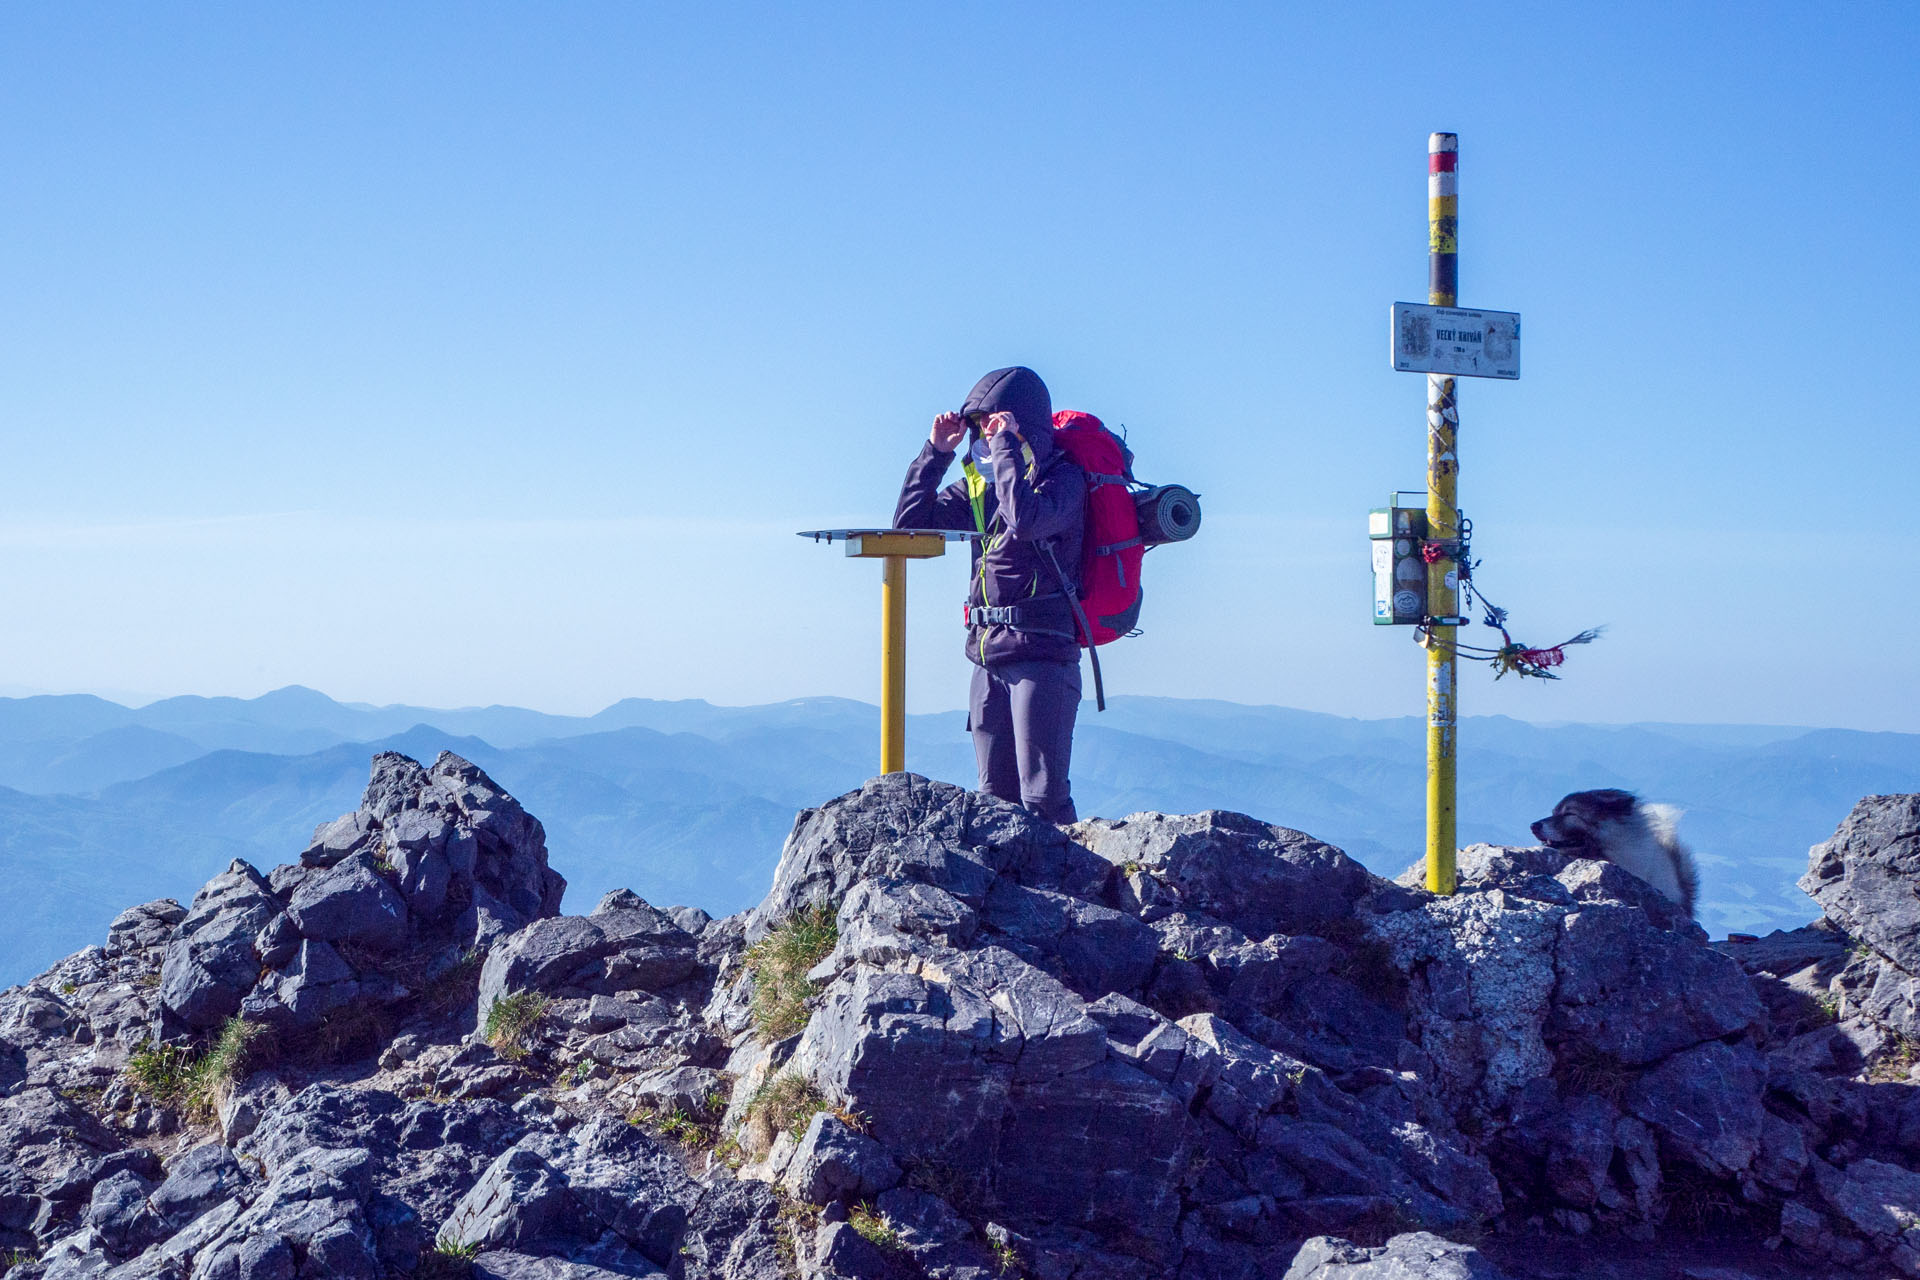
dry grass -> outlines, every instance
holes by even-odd
[[[1617,1106],[1640,1075],[1640,1070],[1621,1063],[1614,1058],[1578,1044],[1563,1044],[1556,1052],[1555,1078],[1566,1095],[1588,1094],[1600,1097]]]
[[[1875,1083],[1896,1083],[1908,1081],[1913,1065],[1920,1061],[1920,1044],[1899,1033],[1893,1033],[1887,1045],[1874,1060],[1867,1072],[1867,1081]]]
[[[177,1108],[193,1123],[211,1123],[235,1084],[246,1077],[255,1041],[266,1028],[235,1015],[227,1020],[207,1050],[197,1054],[185,1048],[163,1044],[144,1048],[131,1055],[125,1070],[137,1091],[162,1105]]]
[[[484,1037],[500,1056],[509,1061],[519,1061],[529,1053],[528,1038],[549,1005],[549,998],[541,993],[525,990],[496,1000],[489,1008],[485,1024]]]
[[[995,1216],[1002,1207],[989,1182],[990,1173],[971,1170],[923,1155],[907,1155],[900,1160],[906,1184],[939,1197],[960,1210],[965,1217],[982,1219]]]
[[[477,998],[479,982],[485,953],[477,949],[468,949],[449,969],[423,982],[417,1002],[422,1011],[434,1017],[441,1017],[471,1007]]]
[[[795,1073],[783,1073],[762,1084],[748,1102],[743,1129],[743,1146],[756,1156],[765,1154],[771,1147],[775,1136],[783,1130],[801,1136],[813,1115],[828,1108],[826,1099],[809,1080]]]
[[[1664,1171],[1662,1195],[1665,1205],[1665,1225],[1678,1228],[1689,1237],[1696,1237],[1740,1223],[1746,1219],[1751,1209],[1740,1197],[1737,1189],[1732,1183],[1718,1179],[1690,1165],[1680,1164]]]
[[[1349,981],[1364,994],[1397,1009],[1404,1008],[1408,983],[1407,978],[1395,962],[1391,948],[1386,942],[1370,934],[1361,920],[1350,917],[1317,925],[1315,932],[1341,950],[1343,958],[1331,969],[1334,974]]]
[[[804,1028],[810,1015],[808,1003],[818,990],[804,975],[829,954],[837,942],[837,911],[831,904],[821,903],[799,910],[744,953],[744,962],[754,978],[753,1014],[758,1032],[767,1041],[782,1039]]]
[[[787,1072],[768,1080],[748,1100],[739,1145],[756,1157],[766,1154],[778,1133],[785,1131],[797,1141],[803,1137],[814,1116],[823,1112],[831,1113],[857,1132],[867,1132],[867,1117],[826,1096],[802,1075]]]
[[[642,1106],[626,1116],[628,1123],[649,1129],[692,1150],[732,1147],[733,1143],[722,1139],[719,1124],[727,1106],[727,1095],[717,1089],[710,1092],[699,1107],[692,1112],[679,1105],[663,1110]]]
[[[339,1064],[357,1061],[380,1051],[391,1039],[393,1027],[392,1015],[385,1008],[360,1001],[355,1001],[335,1009],[324,1015],[304,1048],[308,1056],[317,1062]]]

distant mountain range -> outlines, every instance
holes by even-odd
[[[688,903],[722,915],[760,898],[797,810],[860,785],[877,753],[877,710],[855,701],[815,698],[740,709],[693,701],[624,700],[591,717],[555,716],[509,706],[453,710],[341,703],[296,686],[253,699],[176,697],[135,709],[86,695],[0,699],[0,861],[13,905],[0,939],[0,985],[20,981],[59,956],[102,938],[108,920],[124,906],[164,895],[184,899],[235,856],[265,868],[294,857],[317,824],[356,807],[373,752],[394,749],[424,760],[448,748],[482,766],[546,824],[553,865],[569,878],[568,909],[584,910],[605,890],[625,886],[660,904]],[[1772,727],[1535,725],[1498,717],[1467,720],[1461,732],[1460,840],[1531,843],[1527,827],[1567,791],[1617,785],[1688,809],[1682,828],[1703,862],[1701,922],[1716,933],[1798,926],[1818,913],[1794,885],[1811,844],[1824,839],[1862,794],[1920,791],[1920,735]],[[1423,849],[1423,723],[1414,719],[1364,721],[1265,706],[1117,696],[1106,714],[1084,713],[1076,743],[1074,790],[1083,815],[1232,808],[1325,838],[1385,875],[1405,869]],[[912,717],[908,767],[930,776],[970,784],[974,770],[962,714]]]

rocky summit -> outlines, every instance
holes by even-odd
[[[1470,847],[1453,897],[1382,879],[1313,836],[1236,814],[1140,815],[1057,828],[992,798],[899,773],[799,815],[764,902],[727,920],[614,892],[583,916],[564,915],[541,824],[475,766],[446,753],[431,765],[379,755],[362,804],[268,874],[236,861],[192,900],[130,907],[104,939],[0,998],[0,1271],[12,1280],[275,1280],[390,1277],[939,1280],[1482,1280],[1603,1276],[1701,1280],[1920,1275],[1920,895],[1920,796],[1868,797],[1813,856],[1805,885],[1825,915],[1805,930],[1714,944],[1671,903],[1618,867],[1533,848]]]

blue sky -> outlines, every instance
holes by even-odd
[[[747,702],[814,694],[875,696],[878,575],[791,537],[795,529],[881,520],[926,423],[991,366],[1030,363],[1066,405],[1127,424],[1144,477],[1181,480],[1206,495],[1202,538],[1150,557],[1145,635],[1105,651],[1109,689],[1390,715],[1420,711],[1421,662],[1404,631],[1370,626],[1365,511],[1423,476],[1423,385],[1386,367],[1386,306],[1425,297],[1425,135],[1461,135],[1461,302],[1526,315],[1525,378],[1463,386],[1462,503],[1477,525],[1482,584],[1531,642],[1610,624],[1555,685],[1466,676],[1462,709],[1542,720],[1716,720],[1920,729],[1920,582],[1911,541],[1920,458],[1911,386],[1920,342],[1920,128],[1911,98],[1920,13],[1906,5],[1804,6],[1485,6],[1444,34],[1427,6],[850,5],[728,6],[560,5],[5,6],[0,14],[0,421],[9,481],[0,529],[0,681],[9,689],[251,694],[296,681],[351,699],[591,710],[627,694]],[[958,705],[965,681],[955,619],[965,568],[954,559],[914,567],[911,694],[916,709]]]

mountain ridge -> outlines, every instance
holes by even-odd
[[[44,875],[23,878],[24,915],[36,922],[0,936],[0,982],[19,979],[97,932],[128,898],[185,894],[232,855],[268,860],[353,799],[360,760],[386,747],[426,757],[451,748],[507,780],[551,825],[558,863],[584,896],[620,886],[725,913],[751,902],[794,815],[817,797],[859,785],[870,772],[878,710],[852,699],[808,698],[737,708],[696,700],[623,699],[589,716],[556,716],[523,708],[356,707],[298,685],[256,699],[179,697],[131,708],[86,694],[0,699],[0,786],[42,799],[0,852],[14,867],[46,867],[58,848],[81,865],[58,864],[58,894]],[[1545,725],[1504,717],[1474,717],[1462,725],[1461,841],[1524,842],[1527,826],[1568,790],[1620,785],[1689,811],[1682,828],[1703,862],[1702,920],[1717,932],[1795,926],[1812,913],[1795,884],[1808,846],[1821,839],[1856,796],[1920,787],[1920,734],[1741,726]],[[1423,723],[1412,717],[1372,720],[1222,701],[1117,695],[1106,714],[1082,716],[1074,775],[1083,814],[1215,808],[1266,814],[1334,841],[1376,872],[1392,875],[1418,857],[1423,843]],[[927,776],[967,784],[974,768],[961,712],[910,716],[908,766]]]

